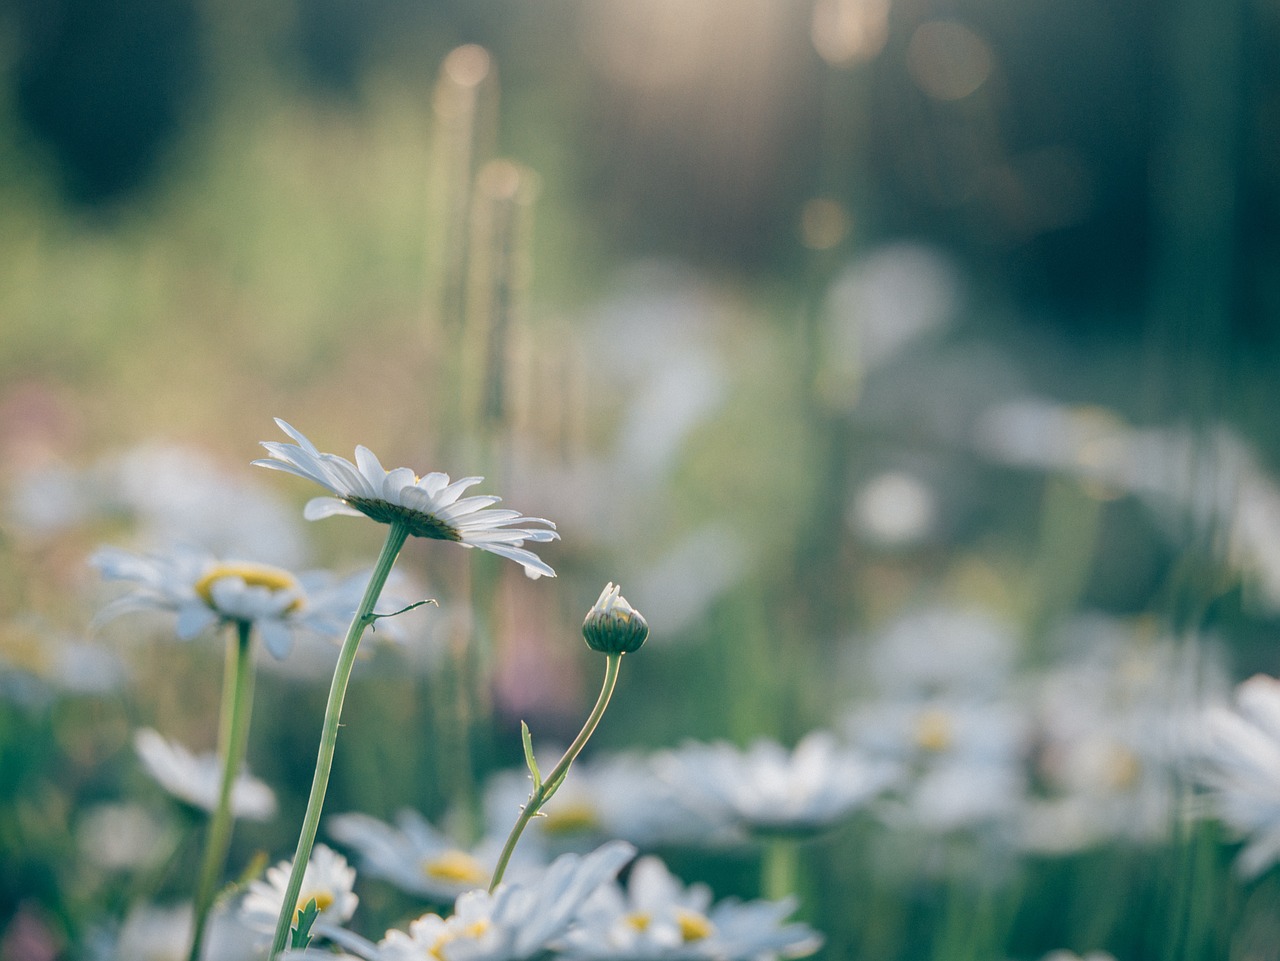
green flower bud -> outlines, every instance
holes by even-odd
[[[609,583],[586,616],[583,626],[583,634],[589,647],[594,650],[608,654],[622,654],[634,652],[641,647],[648,635],[647,621],[620,594],[620,587]]]

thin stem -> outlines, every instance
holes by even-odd
[[[795,840],[788,837],[770,837],[765,842],[761,870],[761,888],[763,897],[768,900],[780,900],[797,892],[799,872],[799,850]]]
[[[233,826],[232,797],[234,784],[245,755],[253,700],[254,670],[251,643],[251,621],[236,621],[234,634],[227,647],[219,725],[218,747],[222,765],[222,774],[217,801],[209,825],[205,851],[194,902],[194,926],[188,961],[198,961],[207,921],[214,902],[218,882],[225,866]]]
[[[408,534],[407,527],[400,523],[392,523],[362,600],[344,640],[336,666],[326,707],[313,782],[269,957],[273,961],[286,946],[296,910],[303,877],[314,844],[333,761],[342,706],[360,640],[367,626],[374,620],[373,609]]]
[[[622,654],[607,654],[606,659],[606,671],[601,691],[596,704],[580,732],[552,771],[537,785],[524,806],[504,846],[494,871],[489,890],[493,891],[501,881],[516,845],[525,828],[567,774],[569,768],[594,732],[605,712],[617,681]]]

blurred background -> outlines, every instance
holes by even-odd
[[[375,557],[379,531],[358,521],[300,522],[305,485],[248,467],[280,415],[329,452],[369,445],[387,464],[487,476],[483,491],[558,524],[563,540],[540,552],[561,577],[533,584],[494,560],[412,543],[400,567],[440,607],[411,614],[400,648],[378,646],[357,677],[330,804],[383,817],[408,804],[431,816],[471,805],[485,774],[519,762],[519,719],[550,740],[571,738],[595,689],[599,666],[576,638],[581,617],[609,579],[650,619],[652,642],[628,661],[599,749],[672,747],[686,738],[794,741],[883,696],[896,649],[928,662],[930,641],[990,620],[1005,647],[983,683],[1021,700],[1028,797],[1055,798],[1053,705],[1078,697],[1041,683],[1063,662],[1100,671],[1084,688],[1185,694],[1176,709],[1228,697],[1230,680],[1280,671],[1280,441],[1273,427],[1280,370],[1280,5],[1266,0],[1053,3],[1048,0],[483,0],[11,0],[0,12],[0,611],[0,958],[80,957],[87,930],[123,916],[131,897],[182,891],[173,873],[113,889],[118,864],[86,866],[85,812],[155,790],[138,771],[130,732],[146,724],[204,751],[215,739],[217,643],[175,645],[163,625],[90,627],[106,592],[84,560],[100,542],[154,550],[182,542],[273,563],[353,570]],[[973,877],[931,847],[877,850],[870,822],[811,859],[801,916],[829,934],[828,957],[1038,957],[1056,946],[1152,957],[1274,957],[1273,877],[1248,890],[1232,879],[1230,841],[1124,816],[1062,852],[1026,845],[987,873],[984,942],[961,937]],[[264,672],[249,762],[280,793],[281,817],[239,835],[232,859],[286,853],[305,798],[331,655],[323,647]],[[726,894],[756,897],[752,860],[671,862]],[[1177,921],[1161,929],[1113,910],[1118,898]],[[917,828],[951,845],[971,823]]]

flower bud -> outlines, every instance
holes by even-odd
[[[608,654],[622,654],[634,652],[641,647],[648,635],[647,621],[620,594],[620,587],[609,583],[586,616],[583,626],[583,634],[590,648]]]

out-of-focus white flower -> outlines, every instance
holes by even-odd
[[[561,953],[568,958],[620,961],[700,961],[764,961],[779,957],[803,957],[820,948],[823,939],[805,924],[785,922],[796,906],[792,898],[777,902],[758,901],[744,904],[730,898],[713,905],[711,889],[701,883],[685,887],[658,858],[644,856],[633,866],[626,887],[614,882],[599,889],[583,908],[577,925],[567,933]]]
[[[843,270],[832,285],[825,304],[825,341],[819,383],[830,402],[850,406],[857,398],[864,375],[886,364],[911,345],[944,328],[954,318],[959,294],[959,279],[953,266],[938,252],[918,244],[898,243],[881,248]]]
[[[871,675],[878,693],[893,698],[898,696],[923,697],[954,694],[965,699],[995,696],[1007,689],[1017,651],[1016,639],[1008,626],[992,615],[978,609],[938,605],[912,611],[892,622],[875,641],[870,658]]]
[[[304,557],[303,537],[295,516],[280,497],[223,469],[204,450],[169,444],[145,444],[103,459],[82,470],[58,463],[17,477],[8,508],[18,529],[40,537],[103,516],[132,520],[141,542],[149,544],[191,543],[216,554],[245,552],[277,565],[294,566]]]
[[[1280,680],[1257,674],[1237,687],[1234,710],[1224,707],[1210,707],[1204,714],[1199,776],[1209,788],[1213,810],[1228,825],[1248,840],[1236,864],[1245,877],[1254,877],[1280,860]]]
[[[1040,961],[1116,961],[1113,955],[1104,951],[1089,951],[1082,955],[1063,949],[1059,949],[1046,954]]]
[[[1076,654],[1045,673],[1037,685],[1036,778],[1042,790],[1023,812],[1023,845],[1041,852],[1067,852],[1114,839],[1149,841],[1164,838],[1174,814],[1176,770],[1183,762],[1199,728],[1200,706],[1221,696],[1225,683],[1210,646],[1178,643],[1113,619],[1095,615],[1078,617],[1064,629],[1062,640],[1076,648]]]
[[[76,830],[77,846],[88,862],[108,871],[131,869],[155,865],[171,854],[178,840],[171,826],[161,821],[151,812],[139,804],[124,803],[120,804],[100,804],[86,810],[79,820]]]
[[[552,568],[523,546],[524,542],[547,542],[559,539],[552,523],[546,519],[522,516],[517,511],[492,509],[502,498],[490,495],[461,497],[465,490],[484,480],[480,477],[468,477],[451,483],[448,475],[436,471],[421,477],[405,466],[387,472],[374,454],[363,446],[356,447],[356,464],[334,454],[321,453],[306,437],[279,418],[275,423],[297,443],[262,442],[271,457],[254,461],[254,465],[280,470],[310,480],[331,491],[336,496],[314,498],[305,506],[304,517],[314,520],[336,515],[367,516],[381,523],[403,522],[412,536],[451,541],[506,557],[521,564],[529,577],[556,576]],[[544,527],[512,526],[532,524]]]
[[[315,925],[341,925],[353,916],[359,900],[353,890],[356,874],[344,857],[322,844],[317,844],[305,869],[293,919],[296,924],[298,912],[314,899],[318,912]],[[241,905],[241,915],[249,926],[270,931],[281,912],[292,866],[292,861],[283,861],[267,869],[265,878],[252,881]]]
[[[497,861],[502,839],[491,839],[470,850],[453,843],[416,811],[404,809],[397,814],[395,826],[361,813],[348,813],[329,818],[327,824],[329,836],[360,853],[359,868],[362,875],[385,879],[403,890],[437,902],[451,903],[462,893],[486,885]]]
[[[744,751],[723,742],[708,744],[691,742],[676,750],[665,752],[654,758],[654,769],[691,809],[751,832],[763,834],[805,834],[823,830],[838,824],[889,786],[900,773],[895,764],[872,761],[839,743],[829,731],[815,731],[804,737],[792,752],[773,741],[760,740]]]
[[[920,542],[930,534],[936,521],[937,506],[935,494],[920,478],[908,472],[895,470],[881,473],[869,480],[856,494],[845,516],[851,527],[872,542],[886,547],[907,546]]]
[[[184,747],[165,738],[155,730],[144,728],[135,732],[134,746],[146,769],[159,784],[172,795],[196,807],[212,813],[216,805],[222,773],[221,762],[214,753],[194,755]],[[267,820],[274,816],[276,808],[275,796],[268,785],[243,770],[237,777],[232,787],[231,808],[233,816],[260,821]]]
[[[137,959],[141,961],[183,961],[187,956],[190,944],[193,915],[191,906],[187,904],[169,908],[150,906],[139,906],[130,911],[118,935],[114,955],[118,959]]]
[[[1012,633],[997,620],[977,610],[935,607],[909,613],[891,624],[875,642],[870,657],[875,696],[852,707],[843,724],[850,740],[870,756],[900,763],[906,772],[898,798],[879,807],[888,820],[935,832],[1001,824],[1019,811],[1028,787],[1024,767],[1031,725],[1027,710],[1010,692],[1015,645]]]
[[[459,896],[453,914],[447,918],[429,913],[410,923],[408,932],[392,930],[376,945],[343,933],[333,939],[367,961],[526,961],[542,957],[562,940],[576,920],[585,902],[635,855],[634,847],[616,840],[585,856],[566,853],[538,874],[500,885],[493,894],[480,889]],[[285,954],[285,960],[313,954]]]
[[[105,961],[187,961],[192,933],[193,913],[190,903],[165,908],[146,904],[132,908],[115,938],[115,944],[107,949]],[[249,961],[260,956],[256,936],[242,926],[229,911],[215,909],[210,918],[201,954],[202,961]]]
[[[736,840],[733,831],[726,824],[684,804],[673,787],[657,776],[649,757],[629,752],[575,762],[568,778],[528,826],[520,846],[537,847],[551,853],[582,850],[609,838],[620,838],[645,847],[667,844],[723,844]],[[501,772],[489,780],[485,794],[486,823],[495,835],[505,835],[529,795],[529,776],[526,770]],[[551,769],[559,757],[539,753],[539,762],[545,772]]]
[[[1097,491],[1138,496],[1162,519],[1172,516],[1171,535],[1182,540],[1187,520],[1225,535],[1229,560],[1239,569],[1268,611],[1280,611],[1280,486],[1260,464],[1254,448],[1230,430],[1220,426],[1203,432],[1180,428],[1136,429],[1105,408],[1065,406],[1034,397],[992,406],[980,419],[974,438],[979,451],[1002,463],[1070,474],[1094,485]]]
[[[90,560],[107,580],[131,581],[136,585],[130,592],[108,604],[98,616],[99,622],[133,611],[155,610],[175,612],[177,618],[176,633],[180,639],[189,639],[220,623],[250,623],[257,631],[267,649],[277,658],[286,657],[293,644],[296,631],[339,637],[345,631],[359,601],[364,581],[357,577],[338,581],[323,571],[296,576],[282,569],[252,562],[220,561],[203,551],[188,547],[165,554],[145,555],[110,547],[99,550]]]
[[[845,724],[851,740],[873,756],[899,762],[909,774],[902,785],[901,800],[880,806],[887,819],[931,830],[947,831],[997,822],[1017,812],[1026,794],[1025,758],[1029,724],[1025,713],[1007,701],[950,698],[872,702],[853,709]]]

